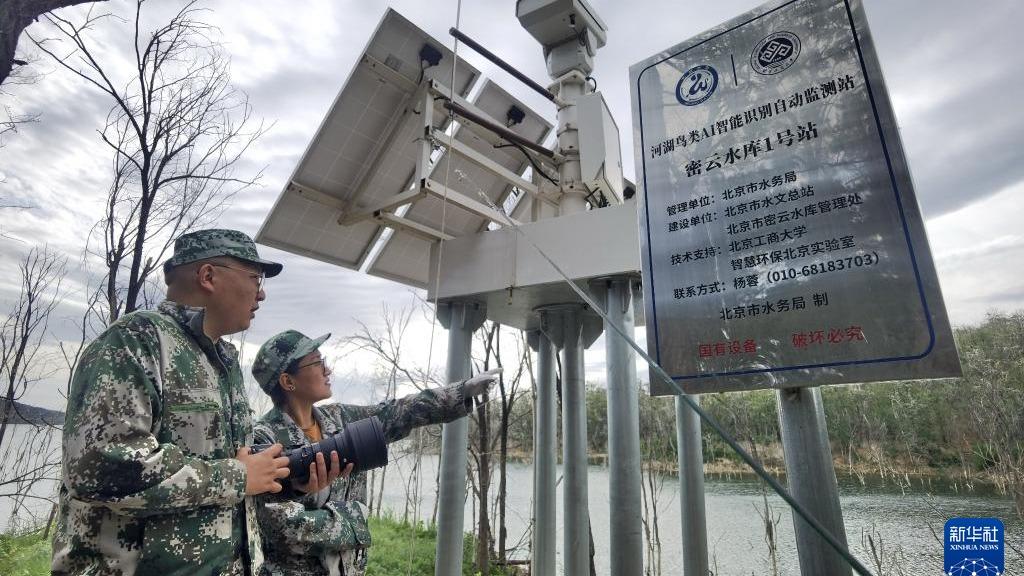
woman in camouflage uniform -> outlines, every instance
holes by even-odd
[[[272,337],[259,349],[252,371],[261,388],[272,398],[274,406],[254,427],[256,443],[281,443],[287,448],[308,444],[343,430],[348,423],[375,416],[381,420],[386,440],[392,442],[405,437],[416,427],[455,420],[468,414],[473,397],[484,393],[497,377],[496,371],[481,374],[463,382],[371,406],[332,403],[319,406],[313,404],[331,397],[330,370],[318,348],[330,335],[310,339],[293,329]],[[310,479],[306,486],[323,486],[321,490],[304,494],[293,488],[262,498],[257,513],[263,538],[265,562],[260,574],[311,576],[331,575],[360,576],[366,568],[366,549],[371,542],[366,515],[366,475],[362,472],[350,475],[352,464],[340,471],[337,453],[332,452],[329,473],[320,454],[310,468]]]

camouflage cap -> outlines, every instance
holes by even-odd
[[[268,394],[278,385],[280,376],[290,365],[306,355],[314,351],[330,337],[329,333],[312,340],[296,330],[287,330],[272,337],[261,346],[255,358],[252,368],[252,373],[262,389]]]
[[[163,265],[165,273],[176,266],[220,256],[230,256],[259,266],[267,277],[277,276],[283,268],[281,264],[259,258],[254,241],[247,235],[239,231],[224,229],[209,229],[190,232],[182,235],[175,240],[174,253]]]

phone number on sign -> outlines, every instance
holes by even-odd
[[[800,268],[793,268],[771,271],[766,274],[767,283],[775,283],[802,277],[807,277],[857,268],[869,267],[879,263],[879,258],[876,251],[866,254],[837,259],[824,262],[806,265]]]

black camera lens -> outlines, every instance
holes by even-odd
[[[327,471],[331,468],[331,452],[336,451],[342,468],[354,462],[353,473],[361,472],[385,466],[388,462],[388,449],[381,421],[375,416],[348,424],[344,430],[326,437],[316,443],[285,450],[281,455],[289,457],[290,480],[302,483],[308,481],[310,464],[315,463],[316,453],[323,453]],[[266,449],[268,445],[252,446],[253,454]]]

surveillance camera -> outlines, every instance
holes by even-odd
[[[556,78],[576,68],[586,75],[593,69],[592,59],[598,48],[605,45],[607,34],[607,27],[585,0],[517,0],[516,13],[522,26],[542,45],[547,61],[549,74]]]

